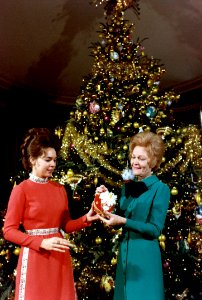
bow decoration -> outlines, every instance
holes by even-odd
[[[139,197],[142,194],[148,190],[148,189],[145,183],[141,181],[136,182],[134,181],[130,181],[125,184],[125,195],[128,199],[129,196],[133,196],[131,197],[135,198]]]

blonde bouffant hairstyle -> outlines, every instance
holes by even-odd
[[[150,168],[154,171],[156,171],[159,167],[162,161],[163,156],[165,151],[165,146],[161,136],[152,132],[139,132],[131,138],[129,148],[129,157],[131,160],[132,154],[132,153],[135,147],[138,146],[144,147],[147,153],[150,160],[148,161]]]

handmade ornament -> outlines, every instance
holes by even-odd
[[[108,191],[105,187],[102,192],[102,188],[99,192],[99,188],[98,188],[94,198],[93,204],[92,205],[95,212],[102,215],[105,212],[112,212],[114,208],[116,203],[117,197],[114,193]]]

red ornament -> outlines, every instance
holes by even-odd
[[[103,203],[102,199],[100,197],[101,193],[96,193],[94,198],[93,205],[92,203],[93,207],[93,208],[95,212],[102,215],[103,213],[107,211],[108,212],[112,212],[114,208],[114,205],[106,205],[106,203]]]
[[[169,263],[170,262],[166,261],[163,263],[163,266],[166,270],[169,266]]]
[[[95,101],[91,102],[90,101],[89,109],[92,114],[98,113],[97,112],[101,109],[100,108],[99,104]]]
[[[110,118],[107,114],[104,118],[105,121],[108,122],[109,122]]]

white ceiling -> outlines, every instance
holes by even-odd
[[[97,32],[100,22],[105,22],[103,6],[90,5],[89,0],[12,0],[8,1],[0,0],[1,7],[0,30],[0,87],[7,89],[14,86],[22,88],[27,87],[41,91],[47,95],[53,96],[57,102],[72,103],[78,94],[82,79],[91,71],[92,59],[89,48],[90,44],[99,40]],[[145,39],[144,44],[146,54],[160,59],[165,66],[166,74],[161,78],[162,87],[169,87],[202,77],[202,0],[140,0],[140,20],[135,14],[133,9],[126,11],[125,17],[136,24],[135,38]]]

